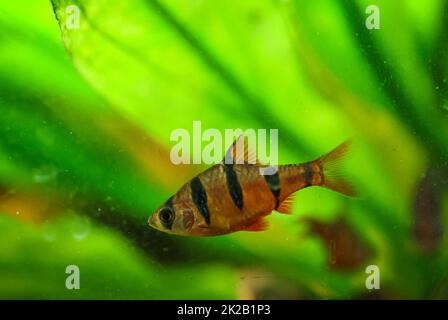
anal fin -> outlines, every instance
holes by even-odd
[[[276,210],[277,211],[280,213],[287,214],[292,214],[293,204],[295,196],[294,194],[290,194],[286,199],[282,201]]]

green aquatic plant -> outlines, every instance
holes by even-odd
[[[367,1],[272,1],[199,1],[153,0],[112,1],[100,0],[41,0],[37,1],[6,1],[0,9],[0,213],[0,298],[200,298],[447,298],[447,241],[443,231],[448,224],[447,178],[448,136],[447,102],[448,50],[446,38],[448,1],[375,1],[380,10],[381,28],[369,30],[365,27]],[[250,128],[279,129],[279,163],[305,162],[319,156],[348,137],[354,136],[354,149],[346,172],[362,196],[357,199],[342,198],[330,191],[311,188],[298,192],[292,216],[272,215],[269,231],[208,238],[177,237],[163,234],[146,226],[149,215],[185,182],[206,167],[201,165],[175,166],[169,161],[170,133],[177,128],[191,128],[193,120],[201,120],[204,129]],[[81,268],[81,290],[66,290],[66,266],[75,264]],[[370,265],[377,265],[381,272],[381,290],[366,290],[366,267]],[[76,8],[80,25],[70,25]]]

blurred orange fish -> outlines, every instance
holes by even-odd
[[[149,225],[161,231],[173,234],[192,236],[210,236],[221,235],[243,230],[250,231],[261,231],[266,230],[268,225],[265,217],[274,211],[286,214],[291,212],[294,193],[301,189],[312,186],[319,186],[328,188],[348,196],[354,196],[355,192],[339,172],[341,162],[348,151],[351,141],[346,141],[327,154],[315,160],[301,164],[280,165],[270,174],[263,174],[263,170],[274,168],[258,164],[246,144],[243,137],[239,137],[227,151],[225,160],[201,173],[183,186],[159,208],[150,217],[148,221]],[[244,142],[244,152],[238,152],[236,147],[241,138]]]

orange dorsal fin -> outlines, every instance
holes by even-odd
[[[269,224],[265,217],[262,217],[258,219],[251,224],[246,226],[241,226],[233,228],[237,231],[253,231],[255,232],[260,231],[264,231],[268,229],[269,225]]]
[[[286,214],[290,214],[292,213],[294,198],[295,198],[295,194],[291,194],[284,200],[283,201],[276,210],[277,211],[280,213]]]
[[[251,145],[248,140],[244,135],[240,135],[228,149],[222,163],[229,164],[254,164],[258,165],[260,164],[256,156],[255,150],[254,146]]]

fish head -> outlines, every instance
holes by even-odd
[[[148,220],[148,224],[152,227],[160,231],[172,234],[181,235],[192,235],[196,219],[195,216],[194,207],[187,203],[182,202],[173,204],[172,201],[168,200],[153,213]]]

